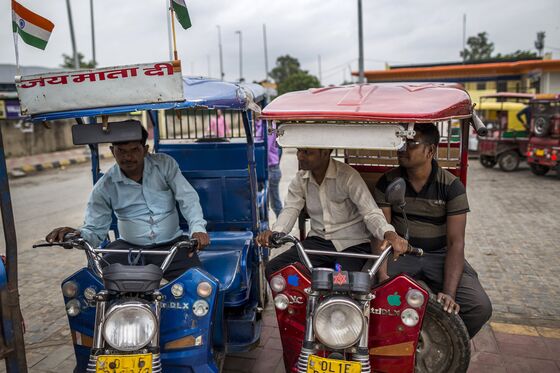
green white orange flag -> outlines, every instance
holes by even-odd
[[[15,1],[16,0],[12,0],[12,27],[14,33],[18,33],[23,41],[28,44],[37,48],[44,50],[54,27],[53,23],[47,19],[31,11]]]
[[[192,26],[189,14],[184,0],[171,0],[173,9],[176,15],[178,21],[184,29],[188,29]]]

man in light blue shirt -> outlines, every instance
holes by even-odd
[[[84,225],[77,229],[66,227],[54,229],[45,239],[50,242],[62,241],[67,233],[73,233],[79,235],[95,246],[99,245],[107,236],[112,220],[112,212],[117,216],[120,239],[109,244],[106,248],[130,249],[128,248],[167,249],[182,239],[184,234],[179,225],[179,217],[176,204],[188,223],[191,237],[199,240],[198,251],[209,244],[209,238],[206,232],[206,224],[196,191],[183,176],[176,161],[166,154],[148,154],[147,133],[143,128],[143,140],[112,144],[111,149],[117,163],[96,183],[90,196],[86,209]],[[188,268],[201,265],[196,253],[178,252],[165,274],[165,278],[172,279],[179,276]],[[110,262],[128,263],[128,254],[118,254],[110,257]],[[146,261],[159,265],[164,258],[157,256],[146,256]]]

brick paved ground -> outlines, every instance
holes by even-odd
[[[557,276],[560,271],[560,259],[557,253],[560,246],[558,215],[560,208],[560,181],[551,176],[537,177],[531,174],[526,166],[518,172],[506,174],[498,170],[485,170],[474,159],[471,163],[468,185],[468,191],[471,208],[467,229],[467,257],[477,271],[493,302],[494,308],[493,321],[498,321],[554,328],[560,327],[560,281]],[[60,288],[60,281],[85,263],[83,253],[59,249],[31,250],[31,243],[42,237],[53,224],[74,226],[80,223],[90,186],[87,165],[68,167],[65,171],[50,171],[11,181],[20,253],[19,257],[21,302],[27,327],[26,341],[28,362],[32,372],[71,372],[74,362]],[[526,329],[519,338],[520,330],[486,329],[475,339],[471,372],[504,371],[540,372],[559,371],[560,337],[553,329],[540,328]],[[247,354],[228,357],[227,371],[282,372],[281,346],[272,310],[268,309],[265,317],[266,323],[259,348]],[[284,191],[296,165],[293,155],[287,150],[282,166],[285,176],[281,185]]]

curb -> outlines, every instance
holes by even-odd
[[[26,164],[22,166],[9,170],[9,175],[13,177],[21,177],[26,176],[29,174],[47,170],[66,167],[72,165],[84,163],[88,162],[91,158],[91,156],[87,155],[86,156],[82,156],[48,162],[33,164]],[[99,156],[100,160],[103,159],[113,158],[111,152],[100,153]]]

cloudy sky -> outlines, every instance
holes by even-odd
[[[357,69],[358,44],[357,39],[357,0],[187,0],[193,26],[190,30],[177,29],[177,44],[184,74],[219,76],[218,37],[217,25],[221,25],[225,79],[233,80],[239,79],[239,45],[236,30],[241,30],[243,37],[243,75],[247,81],[260,80],[265,77],[263,38],[263,23],[267,26],[269,64],[271,69],[279,55],[289,54],[299,59],[303,68],[318,76],[318,56],[321,55],[323,84],[339,83],[349,78],[349,71]],[[413,0],[363,0],[365,63],[366,69],[382,69],[386,64],[411,64],[458,61],[462,42],[462,15],[467,14],[467,36],[486,31],[495,45],[495,53],[508,53],[520,49],[533,49],[537,31],[546,31],[545,52],[552,52],[554,58],[560,58],[560,0],[554,0]],[[110,66],[141,62],[153,62],[169,59],[169,53],[166,14],[166,0],[94,0],[96,53],[99,66]],[[20,64],[56,67],[62,62],[62,53],[72,54],[66,0],[18,0],[21,4],[52,21],[55,27],[46,50],[42,51],[20,43]],[[71,4],[78,49],[90,60],[92,55],[90,11],[88,0],[71,0]],[[11,18],[10,1],[2,1],[0,5],[0,24],[4,25],[0,31],[0,63],[15,63]]]

